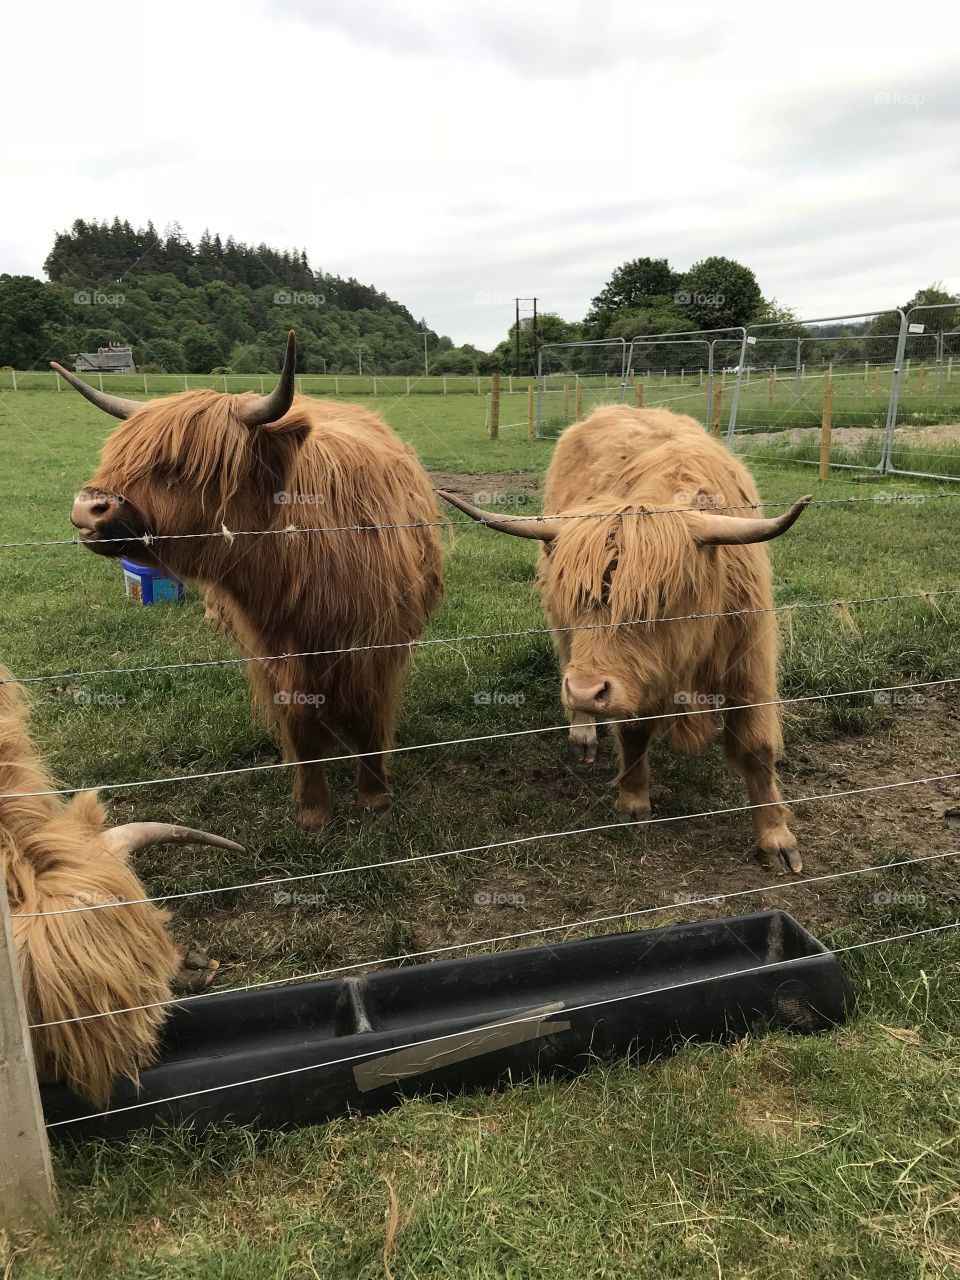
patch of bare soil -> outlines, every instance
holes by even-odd
[[[895,438],[898,443],[914,447],[929,448],[942,445],[960,445],[960,423],[915,427],[896,428]],[[832,429],[832,441],[835,446],[855,449],[864,444],[875,444],[879,449],[884,433],[882,429],[854,427],[841,427]],[[794,428],[785,431],[750,434],[749,440],[761,443],[781,443],[785,441],[794,444],[810,440],[819,440],[820,428]]]
[[[479,505],[526,505],[539,495],[540,479],[534,471],[494,472],[467,472],[429,471],[429,476],[434,487],[447,489]]]

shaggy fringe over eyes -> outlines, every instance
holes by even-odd
[[[666,606],[677,605],[693,594],[702,595],[708,584],[707,558],[697,548],[682,514],[650,517],[635,513],[645,508],[625,505],[621,499],[591,502],[591,512],[609,510],[607,517],[569,522],[556,539],[541,570],[541,586],[559,616],[572,619],[587,610],[607,609],[613,622],[656,617]]]
[[[124,1007],[168,1001],[180,961],[165,928],[168,916],[150,904],[140,903],[123,909],[32,917],[26,913],[53,912],[64,907],[146,897],[145,889],[124,859],[111,852],[103,838],[103,813],[93,793],[82,793],[67,804],[58,796],[17,795],[0,800],[0,868],[14,915],[13,932],[28,1019],[33,1024],[76,1018]],[[123,1076],[136,1081],[139,1070],[155,1059],[165,1009],[152,1009],[35,1029],[31,1034],[38,1075],[42,1081],[60,1080],[98,1107],[107,1104],[114,1081]],[[0,665],[0,793],[46,790],[54,785],[27,735],[25,699],[21,688]]]
[[[109,477],[112,490],[121,493],[131,484],[166,470],[199,490],[204,497],[212,490],[219,510],[226,505],[242,487],[256,458],[254,440],[257,434],[244,425],[237,413],[242,398],[208,390],[186,392],[146,403],[133,418],[119,426],[106,443],[98,473]]]

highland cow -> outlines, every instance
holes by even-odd
[[[167,933],[167,914],[145,899],[148,895],[127,861],[134,850],[161,841],[207,844],[242,851],[240,846],[216,836],[169,824],[135,823],[107,829],[102,808],[94,791],[78,794],[68,803],[58,795],[29,793],[49,792],[55,787],[27,735],[22,687],[0,666],[0,866],[13,917],[13,934],[39,1080],[62,1082],[97,1105],[105,1105],[117,1078],[137,1079],[139,1070],[154,1061],[166,1012],[184,958]]]
[[[204,587],[207,612],[242,650],[254,699],[278,728],[287,761],[296,762],[294,789],[301,823],[309,829],[324,823],[332,810],[322,757],[345,747],[359,754],[358,801],[367,810],[380,813],[390,806],[385,753],[391,749],[403,676],[415,641],[442,593],[441,556],[434,495],[411,446],[401,443],[379,417],[363,408],[294,395],[295,337],[291,331],[278,387],[266,396],[191,391],[148,402],[126,400],[97,391],[57,365],[58,372],[95,405],[125,421],[107,440],[98,470],[76,498],[71,516],[86,546],[102,555],[134,557]]]
[[[555,644],[562,670],[561,698],[571,720],[571,737],[582,760],[596,759],[596,719],[631,720],[614,725],[620,757],[618,809],[639,819],[651,813],[648,751],[653,739],[668,733],[673,746],[699,752],[722,722],[725,755],[745,778],[751,810],[756,844],[762,859],[800,871],[802,864],[778,787],[775,765],[783,747],[779,711],[776,701],[777,625],[773,612],[769,556],[759,544],[788,530],[810,499],[806,496],[776,520],[761,517],[757,489],[747,469],[692,419],[663,409],[601,408],[561,436],[546,476],[543,517],[511,518],[478,509],[451,492],[440,495],[467,514],[501,532],[542,541],[538,583],[547,615],[555,631]]]

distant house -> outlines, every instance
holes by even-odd
[[[105,347],[100,347],[96,353],[79,352],[75,357],[75,371],[79,373],[94,372],[100,373],[104,372],[135,373],[136,367],[134,362],[132,346],[112,345]]]

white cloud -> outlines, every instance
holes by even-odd
[[[960,97],[945,61],[960,32],[957,9],[945,0],[929,0],[922,23],[902,22],[902,6],[880,2],[868,11],[810,0],[800,16],[750,0],[724,13],[702,2],[650,10],[632,3],[530,0],[523,6],[492,0],[482,6],[431,0],[403,7],[386,0],[280,0],[124,6],[121,21],[76,21],[76,6],[53,0],[41,11],[17,5],[6,16],[0,157],[7,186],[0,270],[40,272],[55,233],[78,216],[180,222],[193,239],[206,227],[246,240],[306,248],[316,266],[376,284],[455,339],[489,346],[505,334],[514,294],[538,294],[541,307],[579,318],[616,264],[636,255],[667,256],[678,268],[711,253],[730,253],[754,268],[765,293],[816,316],[899,301],[936,278],[960,289],[956,263]]]

